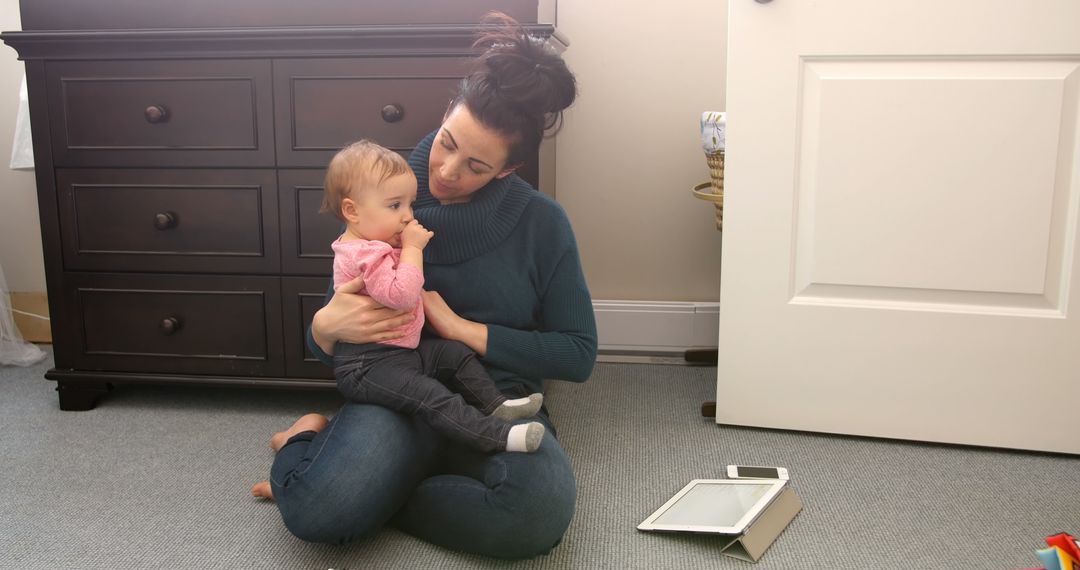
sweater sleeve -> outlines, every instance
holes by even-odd
[[[583,383],[590,376],[596,359],[598,342],[594,312],[575,244],[571,241],[570,246],[557,262],[548,286],[542,295],[540,308],[542,329],[533,331],[519,330],[492,324],[488,325],[488,348],[484,361],[524,377],[569,380]]]
[[[421,270],[413,264],[401,262],[395,266],[393,258],[388,255],[371,264],[364,276],[365,288],[370,297],[385,307],[397,310],[410,310],[416,307],[420,301],[420,296],[424,280]]]

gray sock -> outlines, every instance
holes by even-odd
[[[540,393],[535,393],[523,398],[507,400],[492,412],[492,416],[510,421],[532,417],[540,410],[543,402],[543,395]]]

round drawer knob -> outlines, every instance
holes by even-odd
[[[153,105],[146,108],[144,113],[146,120],[150,123],[155,124],[167,122],[169,117],[169,111],[164,105]]]
[[[386,123],[394,123],[400,121],[404,115],[404,110],[399,104],[390,104],[383,107],[381,112],[382,117]]]
[[[154,226],[159,230],[167,230],[176,227],[178,223],[178,217],[176,213],[169,211],[171,212],[165,212],[157,213],[154,218]]]
[[[173,334],[180,330],[182,323],[177,317],[168,317],[163,319],[159,325],[159,329],[163,335],[168,336]]]

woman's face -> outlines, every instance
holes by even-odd
[[[459,104],[449,112],[434,140],[429,160],[429,186],[432,196],[442,204],[450,204],[468,202],[474,193],[492,180],[505,177],[513,172],[518,165],[506,165],[509,149],[509,141],[498,133],[482,125],[472,114],[464,104]]]

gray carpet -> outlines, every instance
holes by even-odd
[[[0,497],[0,569],[181,568],[556,568],[751,568],[749,563],[720,556],[709,537],[644,534],[634,530],[637,524],[692,478],[721,478],[726,463],[785,465],[806,507],[755,567],[763,569],[1012,569],[1038,566],[1034,553],[1046,535],[1061,531],[1080,534],[1080,458],[719,426],[699,416],[700,402],[714,398],[715,367],[599,363],[591,380],[583,385],[556,383],[549,392],[550,407],[579,478],[578,513],[563,543],[547,557],[517,562],[497,561],[440,549],[389,528],[369,541],[338,547],[301,543],[284,529],[273,505],[249,497],[250,484],[265,477],[271,461],[267,438],[306,411],[333,412],[339,403],[334,392],[319,392],[171,387],[120,387],[90,412],[60,412],[53,383],[41,379],[51,360],[27,369],[0,368],[0,451],[5,459]]]

